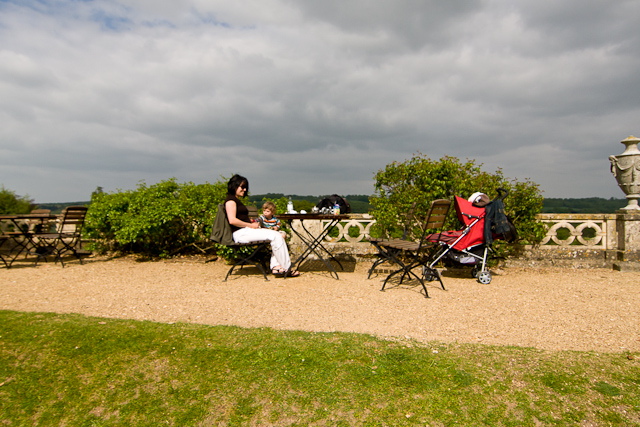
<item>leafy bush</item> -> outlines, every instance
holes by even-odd
[[[136,190],[105,193],[99,190],[93,193],[86,221],[85,237],[94,240],[92,249],[100,251],[134,252],[152,256],[168,256],[204,245],[212,246],[208,240],[217,209],[217,205],[223,202],[226,195],[226,180],[222,178],[217,183],[196,185],[192,183],[177,184],[174,178],[151,186],[141,182]]]
[[[370,199],[377,222],[376,226],[372,232],[373,236],[397,237],[402,234],[404,226],[403,216],[409,211],[412,204],[416,203],[415,215],[419,218],[425,215],[431,202],[436,199],[452,199],[455,194],[465,198],[478,191],[486,193],[491,198],[497,197],[497,188],[503,188],[509,191],[509,195],[504,201],[506,213],[513,221],[517,229],[521,240],[528,243],[538,242],[544,237],[545,227],[536,220],[535,215],[541,211],[543,199],[537,184],[527,179],[523,182],[506,179],[500,169],[492,174],[482,171],[480,166],[470,159],[463,163],[457,158],[446,156],[435,162],[420,153],[402,163],[394,162],[376,174],[375,193]],[[448,217],[445,229],[454,230],[463,228],[455,214],[451,213]],[[414,228],[413,232],[414,238],[419,232],[419,228]]]
[[[0,214],[25,214],[31,212],[35,207],[32,200],[27,196],[18,196],[12,191],[0,185]]]

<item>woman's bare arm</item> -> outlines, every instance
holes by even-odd
[[[249,222],[245,222],[237,218],[237,205],[233,200],[229,200],[225,202],[225,208],[228,220],[231,225],[241,228],[249,227],[250,228],[258,228],[260,224]]]

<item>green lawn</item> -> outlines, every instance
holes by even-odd
[[[366,335],[339,333],[314,333],[182,324],[165,324],[52,314],[0,311],[0,426],[150,426],[335,425],[524,426],[556,425],[577,426],[640,426],[640,354],[600,354],[589,352],[549,352],[526,348],[434,343],[426,345],[407,341],[387,341]]]

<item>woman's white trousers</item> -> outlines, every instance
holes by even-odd
[[[272,253],[270,264],[270,269],[279,266],[287,270],[290,268],[291,264],[290,258],[287,246],[282,234],[278,231],[267,229],[263,229],[241,228],[233,233],[233,238],[236,243],[248,243],[261,240],[269,240],[271,245]]]

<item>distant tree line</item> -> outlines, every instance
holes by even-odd
[[[544,198],[541,213],[583,213],[588,214],[613,213],[627,205],[628,201],[626,199],[604,198],[593,197],[591,198]],[[308,211],[327,195],[315,196],[287,195],[280,193],[266,193],[268,194],[250,195],[249,200],[255,203],[258,208],[260,208],[265,199],[273,200],[290,197],[294,203],[295,210],[306,210]],[[348,200],[353,213],[369,213],[372,208],[369,195],[345,195],[344,198]]]
[[[545,198],[543,201],[542,213],[576,213],[592,214],[613,213],[617,210],[626,206],[628,201],[625,199],[619,199],[611,198],[609,199],[593,197],[594,198]]]
[[[591,197],[593,198],[544,198],[541,213],[579,213],[590,214],[613,213],[627,205],[627,199]],[[21,213],[26,213],[35,208],[48,209],[55,214],[59,214],[66,206],[79,205],[89,206],[90,201],[50,203],[35,204],[30,198],[18,196],[13,192],[2,187],[0,191],[0,214]],[[274,200],[291,197],[296,210],[305,210],[309,211],[326,195],[318,196],[286,195],[282,193],[265,193],[267,194],[250,195],[248,199],[260,208],[265,200]],[[348,195],[344,196],[348,201],[353,213],[369,213],[372,207],[369,195]]]
[[[57,214],[70,205],[90,205],[84,231],[85,237],[92,242],[92,250],[142,254],[165,257],[180,253],[205,252],[213,247],[208,238],[218,206],[225,199],[227,178],[221,177],[217,182],[210,184],[177,183],[175,178],[152,185],[141,184],[134,190],[105,193],[99,186],[92,195],[91,201],[81,202],[36,204],[27,196],[19,196],[4,187],[0,187],[0,212],[5,213],[25,213],[35,208],[48,209]],[[376,193],[372,195],[341,195],[349,201],[353,213],[373,213],[381,227],[388,223],[391,228],[397,225],[395,220],[404,204],[418,201],[427,207],[429,201],[435,198],[450,197],[454,194],[469,194],[473,189],[480,188],[493,195],[498,187],[508,188],[510,193],[504,204],[507,211],[516,221],[521,238],[528,235],[533,242],[537,236],[535,213],[542,212],[606,213],[615,211],[625,205],[626,199],[589,198],[585,199],[544,199],[544,209],[540,210],[543,200],[535,183],[510,181],[503,177],[500,170],[492,174],[484,172],[473,162],[464,163],[455,158],[446,157],[435,161],[419,155],[403,163],[393,163],[376,175]],[[288,195],[281,193],[251,194],[246,202],[261,208],[265,200],[276,201],[280,214],[284,211],[289,198],[294,202],[294,209],[310,211],[325,195]],[[456,220],[452,214],[450,221]]]
[[[90,202],[88,201],[79,201],[81,202],[76,202],[54,203],[46,203],[38,204],[37,207],[39,209],[48,209],[54,214],[60,214],[66,207],[71,206],[89,206]]]
[[[541,213],[579,213],[590,214],[613,213],[626,205],[628,200],[611,198],[609,199],[593,197],[594,198],[544,198]],[[65,207],[73,205],[81,205],[88,206],[90,202],[86,201],[58,203],[49,203],[35,204],[29,200],[17,203],[14,197],[10,194],[5,194],[7,203],[3,204],[2,213],[25,213],[34,208],[45,209],[50,209],[53,214],[60,214]],[[260,208],[265,200],[274,200],[291,197],[296,210],[305,210],[310,211],[324,196],[316,196],[286,195],[282,193],[268,193],[256,195],[250,195],[248,199]],[[369,201],[370,195],[346,195],[345,197],[351,205],[352,213],[368,213],[372,207]],[[20,206],[20,212],[15,211],[16,206]]]
[[[265,193],[267,194],[250,195],[248,198],[250,202],[256,205],[260,209],[264,202],[268,200],[288,199],[290,196],[294,204],[294,208],[299,211],[304,210],[309,211],[323,198],[327,195],[318,196],[306,195],[286,195],[283,193]],[[368,213],[371,207],[368,195],[349,195],[343,196],[349,203],[353,213]],[[78,202],[50,203],[37,204],[38,209],[49,209],[52,213],[57,214],[61,213],[63,209],[69,206],[76,205],[87,206],[91,203],[88,201],[82,201]]]
[[[260,209],[265,200],[271,200],[288,199],[290,197],[294,205],[295,210],[299,211],[304,210],[310,213],[312,208],[318,204],[318,202],[329,195],[314,196],[310,195],[303,196],[299,195],[286,195],[282,193],[265,193],[267,194],[250,195],[248,200],[256,205]],[[370,195],[340,195],[347,200],[351,208],[351,213],[368,213],[372,206],[369,201]]]

